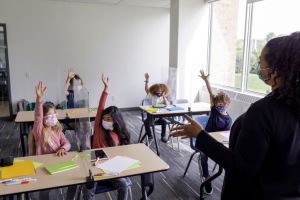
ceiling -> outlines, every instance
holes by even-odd
[[[80,3],[97,4],[103,4],[127,6],[136,6],[151,7],[166,8],[170,8],[170,0],[49,0],[51,1],[55,1],[74,2]]]

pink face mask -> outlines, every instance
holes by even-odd
[[[44,119],[44,123],[48,126],[53,127],[57,124],[58,120],[57,117],[57,113],[54,114],[45,116]]]

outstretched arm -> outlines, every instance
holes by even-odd
[[[211,86],[209,80],[208,81],[209,74],[205,75],[205,74],[203,70],[200,70],[200,74],[199,77],[201,77],[204,81],[208,90],[210,97],[210,102],[213,107],[214,104],[213,99],[215,95],[213,94]]]
[[[65,85],[65,94],[68,95],[69,94],[68,89],[70,85],[70,81],[73,77],[74,79],[75,74],[70,68],[68,71],[68,74]]]
[[[144,77],[145,75],[145,91],[148,95],[149,91],[149,87],[148,85],[149,79],[149,74],[147,73],[145,73]]]

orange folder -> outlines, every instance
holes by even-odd
[[[0,168],[0,177],[1,179],[5,179],[17,177],[31,175],[36,173],[33,162],[32,160],[25,160],[27,161],[18,162],[14,162],[14,164],[10,166]]]

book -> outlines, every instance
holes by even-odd
[[[166,108],[169,112],[170,111],[183,110],[184,110],[184,108],[177,106],[169,106]]]
[[[165,108],[167,106],[164,104],[157,104],[152,106],[154,107],[152,108]]]
[[[0,175],[1,179],[5,179],[17,177],[23,176],[32,175],[36,173],[34,165],[32,160],[26,160],[24,161],[18,162],[14,162],[14,164],[10,166],[0,168]]]
[[[76,162],[72,160],[67,160],[69,161],[66,161],[54,164],[49,165],[45,167],[46,170],[50,175],[62,172],[73,169],[79,167],[77,163]]]

